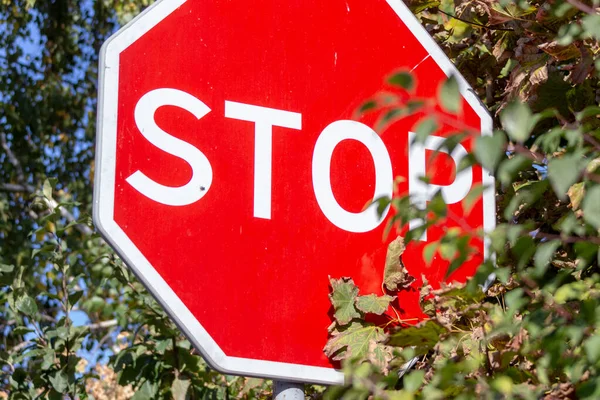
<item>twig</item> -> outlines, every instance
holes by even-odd
[[[540,153],[531,150],[522,145],[517,143],[518,144],[514,144],[514,150],[516,154],[522,155],[534,161],[538,162],[542,162],[547,157]],[[582,170],[581,176],[586,178],[596,183],[600,183],[600,176],[590,172],[586,170]]]
[[[465,232],[473,237],[480,237],[481,235],[475,230],[466,222],[466,218],[462,217],[459,216],[447,207],[446,206],[446,210],[447,218],[458,224]]]
[[[567,0],[568,3],[572,5],[579,10],[588,14],[593,15],[598,14],[595,9],[577,0]]]
[[[112,320],[102,321],[100,322],[87,325],[87,328],[91,330],[96,330],[105,329],[119,325],[116,319],[110,319]]]
[[[54,318],[50,316],[45,314],[41,314],[40,317],[40,319],[45,320],[52,323],[57,323],[57,320]]]
[[[593,136],[588,133],[587,133],[583,135],[584,140],[593,146],[598,151],[600,151],[600,142],[597,141]]]
[[[535,234],[535,238],[554,240],[559,240],[565,243],[576,243],[585,242],[592,243],[600,245],[600,238],[596,237],[590,237],[564,236],[556,234],[545,233],[543,232],[539,232]]]
[[[534,151],[518,143],[514,143],[512,147],[514,148],[512,148],[515,152],[516,153],[532,160],[539,163],[543,162],[543,160],[547,159],[545,155]],[[510,145],[507,146],[507,151],[510,151]]]
[[[494,90],[495,92],[494,83],[494,79],[492,74],[489,70],[487,71],[486,72],[486,103],[489,107],[493,104],[494,98]]]
[[[11,348],[8,352],[10,354],[18,353],[20,351],[32,345],[35,345],[35,342],[31,341],[24,341]]]
[[[32,193],[35,189],[33,186],[29,185],[24,186],[26,185],[7,183],[3,183],[5,184],[0,184],[0,190],[10,192],[23,192]]]
[[[486,25],[472,21],[467,20],[445,12],[440,9],[438,9],[439,12],[447,16],[455,19],[460,21],[474,26],[478,26],[489,30],[504,31],[514,31],[514,29],[510,28],[494,28],[487,25]]]
[[[36,324],[35,322],[31,321],[30,321],[38,337],[38,338],[45,347],[47,344],[47,342],[42,331],[41,330]]]

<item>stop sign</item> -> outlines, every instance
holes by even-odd
[[[460,203],[474,185],[493,184],[492,178],[476,165],[456,175],[456,163],[473,148],[473,137],[467,139],[442,161],[430,164],[428,155],[457,124],[443,125],[424,144],[411,146],[412,128],[421,115],[400,119],[378,134],[373,131],[373,115],[357,116],[355,111],[373,94],[391,91],[384,79],[400,67],[412,72],[419,84],[412,96],[435,102],[439,84],[450,74],[457,74],[462,96],[462,111],[449,119],[484,132],[491,130],[491,118],[454,67],[400,0],[296,1],[263,0],[253,3],[236,0],[161,0],[112,37],[102,50],[94,219],[99,230],[133,270],[214,368],[227,373],[330,384],[343,382],[343,376],[323,353],[331,320],[328,277],[352,276],[363,294],[379,293],[387,245],[397,234],[383,235],[391,210],[380,216],[373,206],[365,207],[372,199],[393,194],[395,177],[400,177],[398,191],[416,196],[424,205],[433,191],[440,188],[454,218],[429,228],[422,238],[408,246],[402,260],[415,280],[413,287],[398,294],[399,308],[404,318],[421,318],[417,291],[423,275],[435,286],[442,282],[449,264],[438,256],[427,266],[422,257],[423,246],[442,237],[448,228],[477,229],[494,226],[494,198],[486,194],[468,211]],[[484,248],[482,241],[472,240],[479,252],[449,277],[453,280],[466,280],[481,261]],[[417,178],[425,173],[432,178],[428,185]]]

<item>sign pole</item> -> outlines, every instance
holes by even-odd
[[[304,385],[300,383],[285,381],[274,380],[273,385],[273,400],[305,400],[304,389]]]

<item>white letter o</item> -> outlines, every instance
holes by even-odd
[[[312,175],[314,192],[318,203],[325,216],[336,226],[347,231],[359,233],[371,231],[380,225],[387,214],[389,207],[379,217],[376,203],[371,204],[364,210],[358,213],[348,212],[339,205],[335,198],[332,190],[330,177],[331,169],[331,160],[334,149],[341,141],[349,139],[358,141],[366,147],[373,158],[375,169],[375,181],[374,200],[383,197],[392,197],[393,191],[393,175],[391,161],[385,145],[377,133],[367,126],[359,122],[350,120],[339,120],[328,125],[321,133],[315,145],[312,164]]]

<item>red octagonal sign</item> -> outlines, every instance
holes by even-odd
[[[411,144],[411,130],[420,115],[398,120],[378,135],[373,129],[373,116],[356,116],[356,111],[373,94],[391,91],[384,79],[400,67],[413,72],[419,85],[411,96],[435,101],[438,86],[449,74],[456,74],[463,98],[461,114],[451,118],[479,131],[490,132],[491,119],[475,95],[401,0],[349,0],[321,1],[161,0],[108,40],[102,51],[94,219],[100,231],[134,271],[213,367],[223,372],[326,384],[343,382],[343,376],[323,353],[331,320],[328,277],[352,276],[363,293],[381,293],[380,285],[387,245],[394,237],[383,232],[391,210],[380,217],[374,206],[364,207],[373,199],[394,194],[394,178],[400,177],[397,191],[410,194],[424,205],[439,188],[454,218],[427,229],[420,241],[410,243],[402,259],[415,279],[414,287],[399,294],[398,306],[404,317],[421,318],[417,290],[423,275],[435,286],[442,282],[449,263],[436,257],[429,266],[422,259],[425,244],[440,239],[449,228],[488,229],[494,225],[494,194],[486,194],[467,212],[460,203],[474,185],[493,185],[493,179],[477,165],[456,174],[456,163],[472,149],[473,137],[462,142],[443,162],[429,163],[427,156],[453,128],[444,125],[423,144]],[[484,253],[484,243],[472,240],[479,252],[449,277],[460,282],[473,274]],[[426,173],[432,180],[427,184],[418,178]]]

